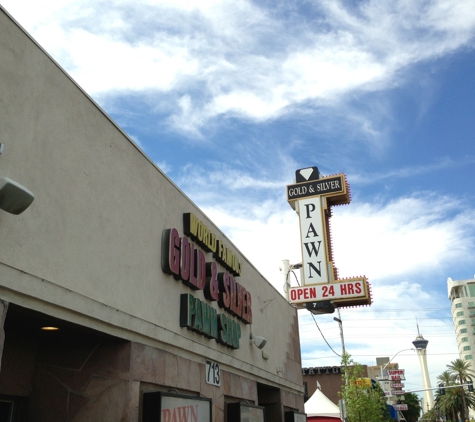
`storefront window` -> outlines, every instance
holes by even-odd
[[[167,393],[157,392],[144,393],[143,400],[143,422],[173,422],[177,421],[198,422],[211,422],[211,399]]]
[[[248,404],[246,403],[240,402],[238,403],[228,403],[227,408],[227,422],[265,422],[265,411],[264,407],[257,406]]]

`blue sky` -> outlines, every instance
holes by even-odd
[[[341,277],[367,275],[372,286],[374,304],[369,307],[342,310],[347,351],[362,364],[375,364],[376,357],[393,355],[410,346],[417,334],[416,318],[423,336],[429,340],[429,365],[433,386],[446,364],[458,357],[445,280],[473,278],[475,271],[475,187],[475,118],[475,7],[465,0],[403,1],[284,1],[277,4],[269,1],[99,0],[1,0],[4,7],[195,203],[203,210],[282,294],[281,259],[300,262],[298,217],[286,201],[285,186],[292,183],[296,169],[317,165],[323,175],[345,173],[351,186],[352,204],[333,209],[332,227],[335,262]],[[328,348],[309,313],[300,314],[303,366],[339,365],[339,358]],[[412,351],[400,353],[396,359],[407,372],[406,390],[421,388],[420,366]],[[340,336],[332,314],[315,318],[323,334],[335,350],[340,352]]]

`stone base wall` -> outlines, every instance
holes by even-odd
[[[77,342],[71,339],[67,342],[50,342],[40,343],[24,337],[9,334],[5,343],[4,367],[0,375],[0,394],[12,396],[28,397],[28,420],[35,421],[91,422],[96,421],[138,421],[138,402],[134,408],[133,392],[134,384],[130,379],[130,354],[131,346],[129,342],[105,341]]]
[[[72,338],[67,341],[55,342],[38,341],[13,333],[7,333],[4,351],[4,363],[0,376],[0,394],[28,398],[28,421],[43,422],[141,422],[142,393],[150,391],[173,391],[188,395],[198,395],[212,399],[212,420],[218,422],[226,420],[226,403],[244,400],[256,404],[263,398],[263,385],[251,380],[223,370],[221,387],[205,383],[205,363],[193,362],[166,351],[141,344],[112,339],[85,340]],[[282,405],[298,408],[303,398],[274,388],[274,402],[282,403],[277,408],[267,409],[277,416],[272,420],[280,420],[278,413],[283,413]]]

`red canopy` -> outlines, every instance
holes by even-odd
[[[336,417],[318,416],[307,416],[307,422],[341,422],[341,421],[340,417]]]

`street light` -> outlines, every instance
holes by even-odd
[[[338,314],[338,318],[336,317],[333,318],[339,325],[341,341],[342,349],[342,364],[344,365],[345,375],[345,383],[348,388],[349,380],[347,374],[347,361],[345,348],[342,322],[340,313],[337,307]],[[344,399],[339,400],[341,420],[345,422],[347,421],[346,412],[346,403]]]
[[[417,350],[413,348],[407,348],[399,351],[390,359],[389,360],[385,365],[380,367],[381,374],[380,377],[380,382],[384,380],[386,381],[389,377],[385,377],[383,376],[383,372],[386,368],[393,360],[396,356],[405,351],[412,350]],[[391,398],[387,397],[387,403],[390,404],[390,399]],[[386,389],[388,387],[386,382],[385,385],[386,388],[383,388],[384,389],[386,395]],[[398,415],[400,415],[400,411],[398,409]],[[381,382],[381,387],[383,387],[383,385]]]
[[[338,312],[339,318],[335,317],[333,319],[339,324],[341,341],[342,347],[342,353],[341,357],[342,359],[342,364],[344,365],[345,373],[346,374],[347,361],[344,340],[343,329],[341,317],[339,310],[337,308]],[[348,379],[346,375],[345,376],[346,383],[348,386]]]
[[[388,361],[384,367],[381,367],[381,379],[383,379],[383,371],[392,361],[398,354],[404,351],[413,350],[411,351],[417,350],[413,348],[409,348],[407,349],[403,349],[399,351]]]
[[[339,324],[341,341],[342,347],[342,359],[344,359],[345,354],[346,354],[344,342],[344,337],[343,332],[342,321],[340,318],[334,317],[333,319]],[[340,317],[340,314],[339,315]]]

